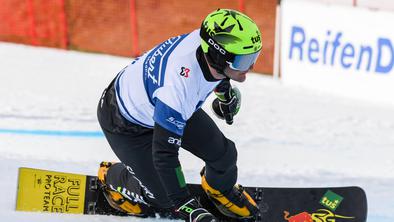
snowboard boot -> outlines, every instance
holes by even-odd
[[[217,221],[214,216],[201,206],[201,205],[196,199],[192,198],[193,199],[187,199],[181,203],[175,206],[175,212],[179,213],[180,218],[186,220],[184,221],[193,222],[215,222]]]
[[[203,189],[219,211],[225,215],[229,217],[240,219],[249,218],[253,218],[260,211],[256,203],[251,197],[243,188],[241,185],[237,184],[231,189],[228,191],[223,193],[211,187],[207,182],[206,178],[204,174],[204,168],[201,174],[202,178],[202,182],[201,184]]]
[[[145,207],[141,204],[132,202],[131,200],[125,197],[119,192],[110,185],[109,186],[106,182],[106,176],[109,169],[115,163],[111,162],[102,162],[101,161],[100,166],[98,173],[98,178],[100,186],[105,197],[111,207],[121,212],[121,213],[125,213],[131,215],[145,217],[144,209]]]

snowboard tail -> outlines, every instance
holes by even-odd
[[[198,199],[202,206],[216,216],[219,221],[234,222],[240,221],[245,222],[366,222],[367,214],[367,201],[365,193],[360,187],[303,188],[276,188],[254,187],[244,187],[259,206],[260,211],[256,218],[250,219],[236,219],[227,217],[220,213],[205,193],[199,184],[188,184],[189,192]],[[16,211],[35,211],[40,212],[103,215],[131,216],[111,208],[100,189],[97,177],[93,176],[28,168],[19,168]],[[177,217],[174,213],[150,207],[145,217],[160,217],[173,219]]]
[[[17,196],[16,210],[23,211],[32,211],[49,212],[82,214],[84,212],[84,208],[86,197],[86,176],[77,174],[73,174],[58,172],[26,168],[19,168],[19,174]]]

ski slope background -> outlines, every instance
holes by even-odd
[[[239,154],[239,183],[244,185],[289,187],[340,186],[356,185],[365,189],[369,202],[369,222],[394,222],[394,107],[344,98],[292,86],[287,86],[269,77],[250,73],[245,83],[237,85],[242,93],[242,107],[233,125],[229,126],[213,117],[226,136],[234,140],[237,145]],[[64,222],[101,221],[105,222],[126,221],[159,221],[155,219],[122,218],[110,216],[93,216],[15,212],[17,179],[17,171],[19,167],[31,167],[87,174],[96,174],[99,162],[103,160],[117,160],[100,131],[96,118],[96,107],[101,93],[119,70],[130,63],[131,59],[104,55],[74,52],[4,43],[0,43],[0,172],[1,180],[0,217],[2,221],[12,222],[21,221],[51,221]],[[199,183],[199,172],[204,163],[185,151],[181,151],[180,156],[187,182]],[[210,97],[203,108],[210,114],[209,105],[213,97]]]

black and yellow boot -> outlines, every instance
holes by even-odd
[[[135,202],[126,197],[119,191],[109,184],[106,183],[107,172],[111,166],[116,163],[110,162],[101,162],[100,167],[98,173],[98,178],[100,186],[105,197],[111,207],[123,213],[131,215],[144,217],[146,216],[144,211],[145,207],[140,203]]]
[[[226,192],[221,192],[211,187],[207,182],[205,175],[202,172],[202,182],[201,184],[203,189],[207,194],[219,211],[225,215],[229,217],[241,219],[246,218],[251,218],[255,216],[259,211],[259,209],[256,203],[250,195],[244,190],[242,186],[237,184],[233,188]]]

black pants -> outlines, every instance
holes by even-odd
[[[146,128],[132,123],[127,120],[120,114],[117,103],[113,83],[113,81],[104,92],[98,106],[98,120],[108,142],[116,155],[123,164],[117,164],[110,168],[107,177],[107,181],[117,189],[124,189],[130,194],[143,197],[150,205],[162,208],[172,207],[172,203],[168,198],[166,193],[153,164],[152,151],[152,143],[153,129]],[[181,147],[187,150],[204,161],[206,169],[205,173],[207,181],[212,187],[221,191],[225,191],[231,189],[236,182],[237,178],[237,165],[236,167],[237,153],[235,144],[224,136],[212,119],[201,109],[198,109],[187,122],[182,139],[182,143]]]

